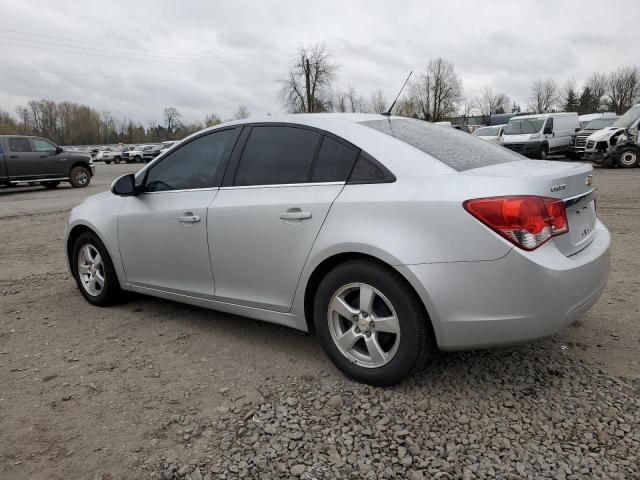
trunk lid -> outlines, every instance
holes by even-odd
[[[464,174],[494,177],[509,177],[526,181],[527,191],[518,192],[523,195],[537,195],[546,197],[559,198],[564,201],[569,225],[569,232],[551,239],[560,251],[567,256],[577,253],[588,245],[592,240],[595,233],[596,214],[595,209],[595,190],[593,186],[593,167],[588,164],[551,161],[529,160],[514,161],[466,171]]]

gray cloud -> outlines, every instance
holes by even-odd
[[[560,83],[569,78],[582,79],[594,71],[608,71],[637,61],[637,21],[640,16],[640,2],[620,0],[608,2],[539,0],[533,3],[506,1],[425,2],[417,0],[400,2],[319,0],[315,2],[239,0],[232,2],[189,1],[177,2],[147,0],[96,2],[22,0],[18,2],[0,0],[5,21],[0,27],[0,68],[0,94],[0,108],[11,111],[31,98],[77,101],[142,121],[160,120],[164,106],[176,106],[188,120],[197,120],[212,112],[229,117],[241,103],[257,114],[280,112],[277,79],[283,76],[298,46],[324,41],[332,49],[340,68],[335,89],[345,89],[351,83],[365,96],[381,88],[388,99],[393,98],[409,70],[423,71],[429,58],[441,56],[453,61],[463,80],[466,96],[472,98],[487,84],[525,105],[532,80],[550,76]]]

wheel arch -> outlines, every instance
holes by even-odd
[[[124,272],[120,267],[121,266],[119,257],[110,249],[109,244],[95,226],[87,223],[82,222],[75,224],[70,228],[66,238],[65,250],[68,270],[72,275],[72,250],[75,243],[81,234],[88,232],[96,235],[108,253],[114,266],[120,285],[125,281]]]
[[[392,269],[397,272],[402,279],[413,292],[419,300],[428,322],[427,327],[429,329],[433,339],[437,341],[437,335],[433,323],[433,318],[427,305],[425,305],[425,298],[418,291],[413,281],[407,277],[404,272],[392,264],[372,254],[354,251],[348,251],[332,254],[317,264],[309,276],[304,289],[303,305],[305,322],[309,333],[314,335],[313,316],[313,307],[314,293],[322,280],[332,269],[341,264],[353,260],[362,259],[376,262],[382,266]]]
[[[90,177],[91,175],[91,168],[89,163],[85,161],[81,160],[75,160],[71,165],[69,169],[68,175],[69,177],[71,176],[71,172],[73,168],[78,167],[80,166],[86,168],[89,172]]]

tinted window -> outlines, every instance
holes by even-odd
[[[32,151],[30,143],[27,138],[9,138],[9,147],[12,152],[30,152]]]
[[[311,180],[313,182],[346,181],[352,168],[357,155],[357,151],[329,137],[324,136],[322,143],[314,169]]]
[[[460,171],[502,163],[520,160],[520,156],[503,147],[485,141],[468,134],[449,127],[439,126],[423,121],[412,119],[391,119],[366,121],[362,124],[394,137],[434,157],[455,170]]]
[[[371,183],[385,181],[385,173],[377,166],[374,163],[366,153],[362,152],[359,156],[351,174],[349,178],[349,183]]]
[[[32,143],[35,150],[36,151],[40,152],[47,151],[54,151],[56,150],[56,146],[52,143],[44,139],[38,138],[34,138],[33,140],[32,138]]]
[[[281,184],[303,183],[308,181],[309,171],[320,136],[315,132],[299,128],[275,126],[253,127],[246,143],[235,178],[235,185],[258,185]]]
[[[237,128],[213,133],[198,138],[188,143],[169,154],[156,165],[152,167],[148,174],[145,187],[145,191],[160,191],[205,188],[217,187],[219,183],[220,172],[234,145],[237,135]]]

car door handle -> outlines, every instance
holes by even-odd
[[[187,212],[184,216],[180,216],[177,218],[178,222],[183,223],[195,223],[200,222],[201,218],[200,216],[194,215],[190,212]]]
[[[279,218],[285,220],[300,220],[312,218],[312,212],[304,212],[297,208],[293,208],[282,214],[281,214]]]

